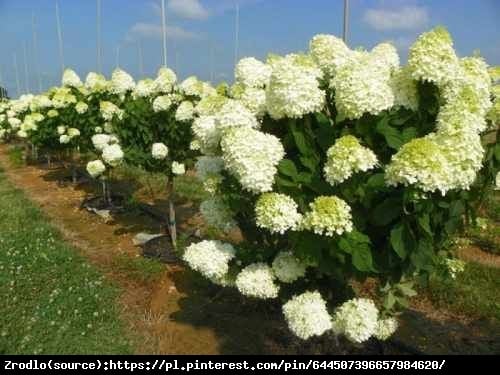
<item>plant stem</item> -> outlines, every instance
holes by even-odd
[[[174,192],[173,177],[169,177],[167,181],[167,189],[169,208],[169,221],[168,226],[171,239],[174,249],[178,248],[177,247],[176,238],[177,240],[176,221],[175,209],[174,200]]]

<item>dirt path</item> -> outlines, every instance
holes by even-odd
[[[207,327],[198,327],[169,319],[171,315],[179,311],[181,300],[186,298],[186,294],[178,290],[172,276],[183,272],[182,268],[165,266],[165,271],[158,282],[152,284],[142,283],[114,270],[113,266],[118,258],[124,256],[135,257],[140,256],[140,249],[132,245],[133,233],[130,228],[119,223],[105,224],[96,216],[80,209],[80,205],[88,192],[69,186],[60,186],[57,181],[62,175],[56,171],[50,171],[30,166],[17,168],[11,168],[7,153],[7,146],[1,145],[0,150],[0,164],[4,167],[6,175],[13,184],[24,191],[31,200],[39,205],[67,240],[80,250],[82,254],[103,271],[107,277],[117,282],[124,290],[121,300],[124,316],[130,325],[130,329],[141,334],[137,339],[139,353],[152,353],[213,354],[219,352],[219,344],[215,332]]]
[[[73,244],[109,278],[121,286],[123,292],[120,299],[123,315],[136,339],[136,353],[141,354],[262,354],[380,353],[380,347],[369,344],[363,348],[346,345],[332,347],[333,340],[327,336],[304,343],[294,339],[284,324],[279,306],[247,301],[232,291],[223,291],[223,297],[219,296],[219,290],[200,281],[198,276],[179,266],[164,266],[165,270],[155,282],[140,281],[116,268],[116,261],[121,257],[141,257],[139,248],[133,246],[132,239],[137,232],[157,229],[149,218],[130,215],[119,216],[115,223],[105,224],[97,216],[79,208],[86,196],[95,194],[91,182],[76,187],[60,184],[67,172],[63,170],[48,170],[35,166],[12,167],[7,152],[8,146],[0,144],[0,163],[10,181],[25,192],[30,199],[41,207],[67,241]],[[412,353],[410,347],[417,345],[421,351],[428,353],[485,353],[500,352],[500,336],[487,334],[492,331],[489,323],[478,323],[433,307],[429,301],[422,299],[413,309],[405,314],[395,339],[400,345],[385,347],[385,353]],[[181,209],[180,226],[192,222],[191,217],[182,217]]]

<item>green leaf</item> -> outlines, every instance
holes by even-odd
[[[405,143],[406,143],[413,139],[417,137],[418,133],[417,134],[417,129],[414,127],[407,127],[409,128],[405,128],[402,132],[402,138]]]
[[[379,134],[383,135],[388,145],[393,149],[397,150],[405,143],[403,137],[400,132],[396,129],[392,127],[387,124],[387,120],[382,120],[376,125],[376,130]]]
[[[356,269],[362,272],[370,272],[374,271],[371,251],[369,247],[365,245],[366,246],[358,246],[353,249],[352,260],[354,265]]]
[[[405,242],[405,232],[406,230],[404,225],[400,224],[390,231],[390,242],[393,249],[400,258],[404,260],[407,256],[407,252]]]
[[[299,158],[301,159],[300,160],[303,166],[304,166],[312,172],[315,172],[319,163],[319,162],[316,158],[312,157],[308,157],[303,156]]]
[[[379,226],[383,226],[387,225],[402,214],[402,202],[400,198],[388,198],[374,208],[371,218],[372,223]]]
[[[463,202],[459,200],[457,200],[450,203],[450,216],[453,217],[457,217],[463,215],[465,212],[465,206]]]
[[[430,226],[430,218],[429,214],[425,214],[419,217],[418,218],[418,223],[419,225],[424,231],[426,233],[430,236],[433,237],[433,233]]]
[[[397,288],[401,291],[404,296],[408,297],[412,297],[417,295],[417,292],[412,288],[413,284],[411,283],[406,282],[404,283],[397,284]]]
[[[384,173],[379,173],[372,175],[367,181],[367,186],[373,189],[378,190],[386,187],[385,182],[385,177]]]
[[[496,144],[494,149],[494,153],[496,160],[500,162],[500,144]]]
[[[296,167],[292,160],[288,159],[282,159],[278,165],[278,171],[282,174],[286,176],[290,177],[295,181],[297,180],[298,176],[298,172]]]
[[[396,299],[392,291],[391,291],[387,293],[387,294],[384,298],[383,305],[385,310],[391,310],[396,302]]]
[[[296,145],[302,155],[309,155],[313,154],[313,150],[312,148],[306,139],[306,137],[302,129],[297,126],[295,122],[293,122],[291,127],[291,131]]]

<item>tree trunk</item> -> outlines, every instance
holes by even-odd
[[[174,191],[173,178],[168,178],[167,185],[167,189],[169,208],[169,221],[168,226],[171,239],[174,250],[177,246],[176,239],[177,241],[176,220],[174,200]]]

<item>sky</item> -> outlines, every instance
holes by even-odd
[[[290,52],[307,51],[309,40],[318,33],[326,33],[342,37],[344,0],[166,0],[167,63],[183,79],[190,75],[216,82],[232,80],[235,58],[235,3],[239,4],[238,58],[250,56],[263,59],[270,53],[286,54]],[[349,22],[348,43],[351,48],[361,47],[370,48],[383,41],[391,41],[397,46],[402,62],[406,61],[409,46],[420,33],[441,24],[451,32],[459,56],[467,56],[478,50],[490,65],[500,65],[500,0],[349,0]],[[60,82],[62,67],[59,50],[56,16],[56,0],[0,0],[0,84],[6,87],[11,97],[17,97],[16,61],[21,94],[27,92],[39,92],[39,83],[43,91]],[[107,77],[117,65],[136,78],[153,77],[162,63],[161,14],[160,0],[101,0],[101,29],[102,71]],[[89,71],[97,71],[97,0],[58,0],[63,46],[64,65],[75,70],[83,79]],[[34,41],[33,18],[36,32],[36,49]]]

